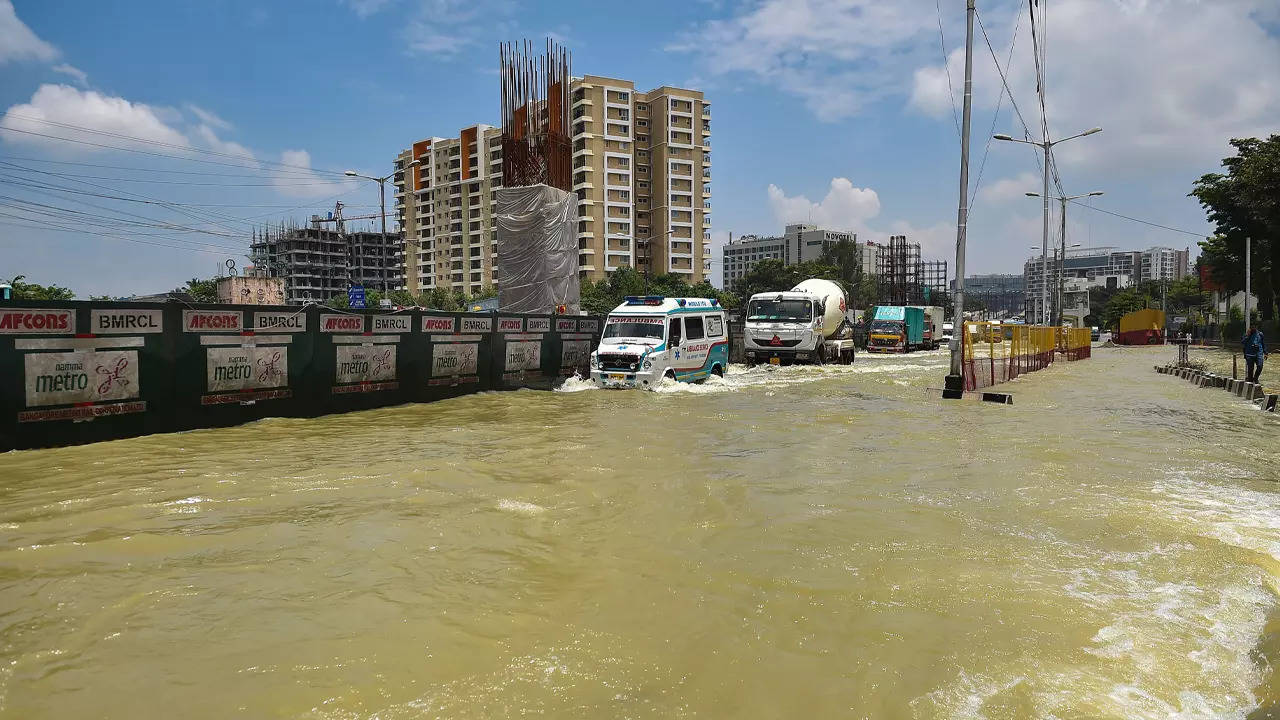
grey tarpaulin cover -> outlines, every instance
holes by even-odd
[[[497,239],[498,245],[497,276],[500,312],[552,313],[558,305],[566,305],[568,314],[576,314],[579,310],[578,247],[576,227],[578,217],[577,198],[574,194],[544,184],[497,189]]]

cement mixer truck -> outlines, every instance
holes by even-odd
[[[838,363],[851,364],[856,357],[852,323],[849,319],[846,296],[838,284],[828,280],[810,279],[800,283],[790,290],[755,294],[748,300],[744,331],[744,352],[747,364]]]

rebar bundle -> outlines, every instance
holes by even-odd
[[[500,72],[503,161],[503,186],[510,187],[544,184],[570,192],[572,175],[569,130],[571,56],[565,49],[548,38],[544,53],[535,56],[532,44],[526,40],[522,45],[507,43],[500,44]]]

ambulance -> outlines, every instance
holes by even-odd
[[[726,313],[716,300],[701,298],[668,298],[661,296],[629,296],[607,316],[600,345],[590,358],[592,380],[599,386],[609,388],[651,388],[666,379],[683,382],[703,382],[712,375],[723,376],[728,363],[729,340]]]

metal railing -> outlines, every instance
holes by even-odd
[[[1009,381],[1027,373],[1048,367],[1054,360],[1058,333],[1062,328],[982,322],[967,322],[963,324],[962,341],[963,357],[962,361],[965,390],[971,391]]]

